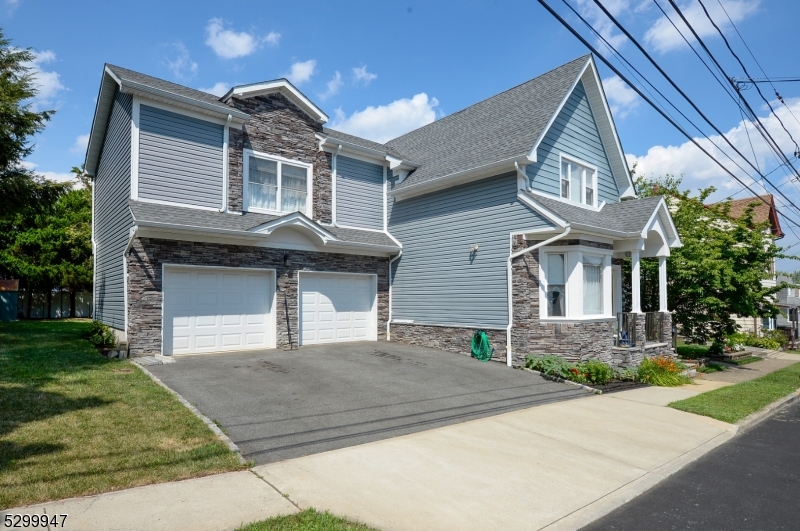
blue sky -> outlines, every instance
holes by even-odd
[[[35,106],[59,111],[36,141],[36,149],[26,164],[49,177],[60,178],[83,160],[103,64],[108,62],[197,88],[219,92],[232,85],[288,76],[333,119],[329,125],[376,140],[385,140],[453,112],[527,80],[588,51],[534,0],[463,0],[459,2],[373,1],[308,2],[262,1],[123,2],[0,0],[0,26],[17,47],[33,47],[39,54],[35,64],[42,92]],[[715,198],[740,193],[742,187],[723,173],[602,65],[600,69],[625,151],[645,174],[685,174],[685,184],[694,188],[713,185],[720,189]],[[743,127],[738,107],[728,97],[661,14],[653,0],[603,0],[607,6],[738,148],[752,157],[747,135],[755,136],[752,126]],[[719,5],[724,6],[768,76],[800,76],[800,65],[796,65],[796,33],[800,2],[785,0],[703,0],[752,75],[762,76]],[[667,88],[631,45],[588,0],[568,0],[661,89]],[[697,0],[677,0],[729,75],[745,75],[701,11]],[[776,84],[786,104],[777,101],[769,85],[761,86],[789,130],[800,143],[800,83]],[[794,153],[794,145],[752,88],[744,93],[785,153]],[[800,203],[800,188],[781,167],[769,177],[793,201]],[[763,141],[752,138],[760,169],[768,172],[778,165]],[[548,1],[572,23],[580,23],[559,0]],[[784,224],[786,246],[797,242]],[[730,165],[748,183],[753,181]],[[658,1],[670,13],[667,0]],[[798,269],[787,262],[785,269]]]

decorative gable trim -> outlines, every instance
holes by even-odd
[[[336,236],[324,229],[301,213],[296,213],[290,214],[250,229],[249,232],[265,235],[268,235],[280,228],[287,227],[298,228],[317,237],[323,245],[329,242],[336,242],[340,240]]]
[[[276,80],[233,87],[221,99],[222,102],[226,102],[232,97],[243,99],[276,93],[280,93],[296,105],[315,121],[321,124],[326,123],[329,119],[329,117],[286,79],[282,78]]]
[[[602,86],[593,58],[589,57],[584,67],[576,78],[529,153],[527,158],[532,162],[537,162],[538,148],[577,86],[578,82],[582,82],[588,98],[590,107],[599,131],[602,144],[609,159],[609,163],[620,193],[620,199],[628,199],[636,197],[635,191],[628,166]]]

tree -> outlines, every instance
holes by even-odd
[[[0,28],[0,216],[8,216],[30,207],[36,207],[40,201],[50,205],[63,191],[64,187],[56,185],[34,175],[22,165],[22,160],[33,152],[34,146],[30,141],[31,137],[42,131],[55,111],[50,110],[37,112],[32,109],[31,100],[37,95],[37,88],[29,64],[35,57],[31,49],[20,49],[13,47]]]
[[[674,321],[681,327],[683,335],[696,342],[712,341],[718,344],[738,329],[732,316],[755,317],[774,317],[779,313],[774,296],[786,285],[782,283],[774,287],[765,287],[761,281],[771,278],[771,270],[776,258],[795,258],[784,255],[771,236],[768,223],[756,223],[753,218],[753,208],[757,203],[751,204],[737,220],[729,216],[730,202],[708,205],[703,202],[716,190],[712,187],[701,189],[696,197],[687,190],[680,190],[681,179],[669,175],[655,179],[637,178],[637,188],[642,196],[662,195],[666,198],[684,247],[672,250],[667,262],[668,278],[668,298]],[[643,289],[657,294],[657,264],[644,262],[642,279]]]

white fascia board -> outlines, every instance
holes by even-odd
[[[248,121],[249,115],[232,107],[226,109],[204,102],[191,98],[130,81],[123,81],[121,91],[127,93],[171,106],[182,108],[191,111],[195,111],[207,116],[213,116],[226,122],[229,115],[231,118],[231,125],[241,127],[242,124]]]
[[[117,86],[121,86],[121,82],[113,74],[108,67],[105,67],[101,80],[96,106],[90,131],[90,135],[84,162],[84,166],[86,173],[92,176],[95,175],[106,133],[106,129],[113,104],[113,98]]]
[[[303,228],[317,236],[323,243],[339,241],[339,239],[334,235],[309,219],[301,213],[294,213],[263,224],[251,229],[246,232],[267,235],[282,227],[288,227]]]
[[[328,116],[301,92],[287,80],[282,78],[277,80],[269,81],[247,85],[238,86],[231,88],[220,101],[227,102],[231,97],[248,98],[278,92],[288,98],[313,119],[319,123],[325,123],[329,120]]]
[[[161,229],[172,232],[188,232],[210,234],[221,234],[239,238],[257,240],[263,239],[266,235],[252,232],[230,229],[226,229],[203,227],[180,224],[150,221],[137,221],[137,226],[156,229]]]
[[[520,192],[517,197],[520,202],[542,215],[557,226],[557,227],[566,228],[568,224],[567,222],[526,195]]]
[[[591,58],[589,58],[579,74],[573,82],[569,89],[546,125],[543,129],[529,153],[527,158],[532,162],[538,162],[538,158],[537,154],[538,148],[541,143],[563,108],[576,87],[587,67],[591,62]]]
[[[653,225],[655,218],[661,214],[665,215],[660,216],[661,222],[664,223],[664,218],[668,219],[668,227],[670,231],[674,236],[670,238],[669,247],[674,248],[683,247],[677,228],[667,206],[665,199],[662,197],[650,218],[645,225],[640,237],[647,239],[647,233]]]
[[[368,249],[385,252],[393,254],[396,253],[402,249],[401,247],[356,242],[342,241],[337,241],[335,242],[327,242],[326,247],[334,248],[353,249]]]
[[[390,196],[395,197],[398,201],[467,183],[499,175],[502,173],[515,171],[515,163],[520,164],[524,164],[528,162],[527,157],[515,157],[491,163],[480,166],[414,185],[394,190],[388,193]]]
[[[364,157],[370,161],[384,166],[386,162],[386,153],[383,151],[372,149],[339,139],[328,137],[322,137],[318,135],[317,137],[320,141],[320,150],[333,154],[337,153],[351,156]]]
[[[397,172],[404,171],[409,172],[414,170],[418,168],[418,165],[387,155],[384,159],[389,163],[389,167],[393,172]]]

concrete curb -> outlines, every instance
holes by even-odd
[[[738,428],[740,434],[750,429],[764,420],[765,420],[780,409],[799,400],[800,398],[800,388],[794,392],[770,404],[758,411],[748,416],[735,424]]]
[[[571,531],[578,530],[603,517],[659,484],[665,479],[734,437],[738,431],[738,427],[734,425],[716,436],[691,450],[656,468],[647,472],[638,478],[622,486],[616,490],[565,516],[539,529],[538,531]]]
[[[175,396],[181,403],[210,428],[215,435],[227,445],[230,450],[236,454],[241,464],[250,464],[242,455],[237,445],[211,420],[203,414],[196,408],[179,394],[170,388],[157,377],[144,367],[138,364],[134,363],[138,368],[148,376],[157,384]]]
[[[545,379],[553,381],[559,383],[564,383],[579,387],[592,393],[597,394],[602,394],[602,390],[595,389],[586,385],[564,379],[563,378],[545,374],[538,371],[534,370],[524,367],[519,367],[525,371],[531,372],[540,376]]]

